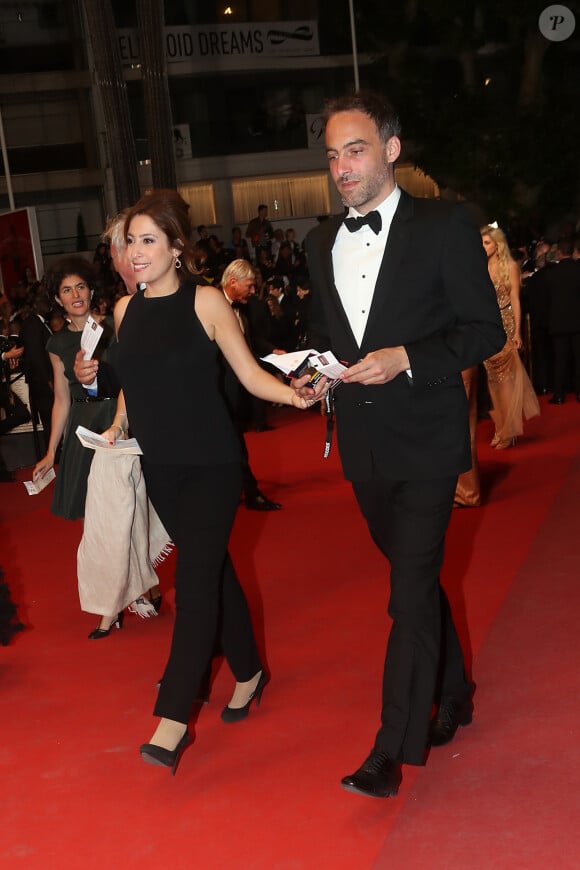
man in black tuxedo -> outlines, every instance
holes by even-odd
[[[494,290],[489,278],[479,233],[465,209],[442,202],[412,198],[396,186],[393,166],[400,153],[399,122],[391,107],[378,95],[362,93],[332,101],[326,108],[326,146],[331,174],[348,213],[323,222],[308,235],[306,245],[312,288],[311,343],[322,352],[329,348],[350,367],[335,391],[338,443],[343,466],[375,542],[391,564],[390,616],[393,620],[384,668],[381,721],[373,749],[359,770],[341,780],[347,790],[374,797],[396,795],[401,777],[401,763],[423,764],[427,745],[440,745],[452,739],[458,726],[470,723],[472,715],[472,688],[465,675],[463,656],[439,576],[458,473],[468,469],[471,462],[467,407],[461,372],[499,351],[506,342]],[[430,727],[433,701],[439,708]]]

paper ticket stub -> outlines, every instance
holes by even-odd
[[[84,353],[83,356],[85,360],[91,359],[103,332],[103,328],[90,314],[81,335],[81,347]],[[84,385],[87,390],[97,390],[97,378],[90,384]]]
[[[84,359],[86,360],[91,359],[103,332],[103,328],[90,314],[81,335],[81,347],[84,352]]]
[[[46,472],[45,476],[35,481],[23,481],[29,495],[34,495],[38,494],[57,477],[56,476],[53,468]]]

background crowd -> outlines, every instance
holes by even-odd
[[[580,222],[565,221],[547,233],[514,218],[502,228],[510,253],[520,275],[520,356],[537,395],[551,395],[551,404],[562,404],[570,393],[580,402]],[[308,347],[308,319],[310,304],[310,282],[306,256],[293,228],[275,227],[269,222],[267,205],[261,204],[247,227],[233,226],[228,241],[222,241],[204,225],[197,226],[191,239],[197,266],[206,282],[219,286],[225,269],[233,260],[244,259],[253,266],[256,290],[248,298],[243,310],[248,324],[247,337],[256,358]],[[11,381],[26,379],[32,418],[42,424],[42,432],[36,436],[36,454],[40,457],[49,440],[53,388],[51,368],[45,348],[48,338],[67,324],[63,310],[50,303],[43,275],[39,280],[28,267],[17,284],[0,295],[0,326],[2,350],[1,435],[31,418],[10,387]],[[101,241],[94,252],[93,263],[95,290],[90,311],[95,320],[112,325],[112,314],[117,300],[128,293],[124,280],[115,268],[109,241]],[[265,404],[248,396],[240,405],[243,427],[260,432],[270,430]],[[478,375],[477,398],[478,417],[487,416],[492,408],[487,368],[481,365]],[[11,478],[5,469],[0,472],[5,479]]]

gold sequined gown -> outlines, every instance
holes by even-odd
[[[538,399],[513,341],[516,329],[515,319],[511,305],[509,287],[503,283],[498,283],[495,287],[503,324],[507,338],[506,343],[501,351],[484,362],[487,375],[489,390],[493,408],[490,413],[495,425],[495,435],[493,443],[499,442],[500,446],[506,446],[516,437],[523,433],[523,418],[529,419],[540,414]]]

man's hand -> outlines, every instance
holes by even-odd
[[[94,380],[97,375],[99,363],[96,359],[84,360],[83,356],[84,352],[81,348],[75,356],[74,371],[75,376],[80,383],[86,385],[90,385]]]
[[[342,373],[341,378],[345,383],[359,383],[366,385],[384,384],[392,380],[402,372],[410,368],[408,356],[404,346],[385,348],[368,353],[364,359],[351,366]]]

